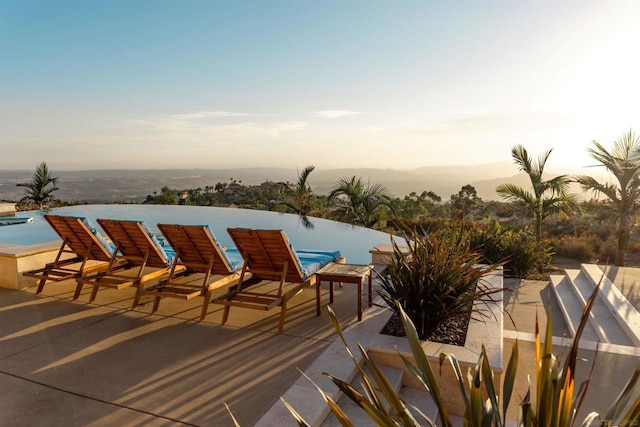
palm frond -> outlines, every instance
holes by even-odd
[[[502,184],[496,188],[496,192],[502,197],[506,200],[511,201],[519,201],[523,202],[527,205],[530,205],[534,203],[534,196],[529,192],[521,187],[517,186],[513,184]]]

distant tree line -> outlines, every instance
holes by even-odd
[[[146,197],[143,203],[156,204],[235,207],[275,211],[298,214],[306,226],[313,227],[313,217],[325,218],[393,233],[400,233],[412,228],[434,229],[445,227],[453,221],[464,221],[476,227],[498,223],[503,228],[523,230],[532,235],[536,244],[549,239],[555,252],[569,255],[572,251],[587,256],[589,245],[597,249],[591,256],[611,258],[615,265],[625,265],[625,254],[631,245],[635,252],[635,225],[640,197],[640,139],[631,129],[615,141],[610,151],[595,140],[587,152],[614,177],[615,181],[603,183],[592,177],[563,175],[547,180],[544,176],[544,167],[553,150],[547,151],[536,158],[531,157],[523,145],[514,146],[511,153],[517,167],[529,176],[531,184],[529,189],[510,184],[499,185],[496,190],[505,202],[482,200],[472,185],[466,185],[446,201],[431,191],[413,192],[403,197],[392,196],[383,185],[369,183],[355,176],[341,178],[327,195],[314,194],[309,181],[315,167],[307,166],[299,174],[296,183],[267,181],[257,185],[247,185],[233,178],[213,185],[190,189],[174,189],[166,186]],[[29,207],[41,209],[61,204],[53,197],[57,188],[57,178],[52,175],[43,161],[37,168],[30,182],[17,184],[26,188],[25,195],[19,202],[22,208]],[[571,182],[579,183],[584,192],[599,196],[595,199],[581,200],[577,195],[567,193]],[[611,228],[615,229],[615,243],[611,238]]]

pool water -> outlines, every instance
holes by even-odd
[[[143,220],[154,232],[158,232],[156,223],[171,223],[197,225],[208,225],[222,246],[233,247],[233,242],[225,230],[229,227],[237,227],[261,229],[283,229],[295,249],[339,250],[349,263],[366,264],[371,262],[370,249],[379,244],[387,244],[391,242],[391,234],[319,218],[308,218],[314,228],[305,227],[297,215],[245,209],[211,207],[156,205],[80,205],[39,211],[20,212],[20,216],[33,217],[32,223],[20,224],[0,228],[0,244],[8,244],[24,246],[54,241],[59,241],[59,237],[42,216],[48,214],[88,217],[98,227],[97,218],[135,220]]]

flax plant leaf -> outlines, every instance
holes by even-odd
[[[310,427],[309,425],[300,415],[285,399],[281,397],[280,400],[289,411],[292,415],[296,421],[299,427]],[[239,424],[235,423],[236,427],[240,427]]]
[[[439,416],[444,427],[452,427],[452,425],[436,380],[426,355],[418,337],[415,327],[402,308],[399,303],[396,302],[398,309],[400,313],[405,333],[409,342],[416,365],[424,377],[435,403],[439,410]]]
[[[227,403],[224,403],[224,405],[231,418],[233,422],[235,427],[240,427],[240,425],[237,421],[229,407]]]
[[[513,344],[510,358],[504,374],[503,393],[503,425],[506,424],[506,416],[511,397],[514,387],[519,359],[518,348],[518,340],[516,339]]]
[[[497,426],[502,427],[502,419],[498,411],[498,397],[493,381],[493,374],[489,364],[484,345],[482,347],[479,363],[479,366],[481,370],[481,374],[488,394],[489,406],[493,415]]]
[[[441,368],[445,359],[449,361],[452,367],[457,381],[459,386],[461,396],[463,401],[466,408],[469,404],[469,398],[468,398],[464,381],[460,367],[458,361],[454,355],[449,353],[440,353],[439,359]]]
[[[378,366],[372,362],[365,350],[359,345],[360,350],[363,356],[365,365],[368,369],[375,382],[378,386],[378,388],[387,401],[391,406],[392,410],[397,414],[401,414],[406,412],[406,408],[400,399],[394,387],[390,383]],[[377,391],[372,385],[368,377],[366,379],[366,389],[371,395],[376,406],[382,410],[384,410],[384,404]]]
[[[319,392],[325,401],[329,406],[332,412],[336,417],[340,423],[344,427],[353,427],[353,425],[346,414],[342,410],[336,402],[329,396],[308,376],[302,371],[302,374],[308,381],[312,383]],[[292,413],[295,416],[293,409],[288,403],[281,398],[281,399],[285,405]]]

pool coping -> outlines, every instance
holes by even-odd
[[[62,240],[57,240],[29,245],[0,244],[0,270],[3,272],[0,276],[0,288],[17,289],[22,289],[36,284],[36,279],[23,276],[23,272],[40,268],[44,265],[55,260],[55,258],[59,251]],[[64,255],[70,257],[70,254]]]

